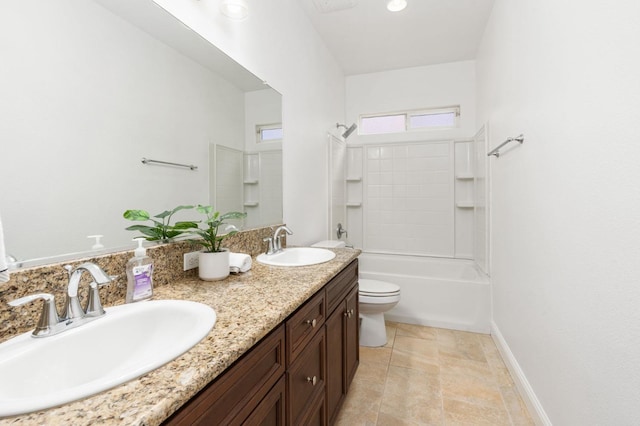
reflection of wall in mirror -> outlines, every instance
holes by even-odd
[[[211,198],[216,209],[222,213],[230,211],[243,211],[247,213],[247,217],[242,221],[229,221],[229,223],[246,229],[266,225],[282,223],[282,150],[265,151],[248,153],[229,148],[221,145],[214,145],[212,150],[213,154],[212,159],[213,179],[210,186],[212,190]]]
[[[245,92],[213,72],[92,2],[59,1],[39,3],[8,0],[0,3],[0,38],[13,41],[3,46],[3,65],[0,69],[0,108],[3,118],[1,140],[12,142],[2,150],[11,161],[5,161],[0,169],[0,182],[10,182],[3,194],[3,217],[8,251],[23,260],[89,250],[93,242],[86,235],[102,234],[107,248],[129,245],[134,234],[123,229],[131,223],[121,218],[125,209],[144,209],[154,214],[181,204],[209,203],[208,146],[212,140],[225,140],[241,151],[244,147]],[[162,166],[144,166],[140,161],[142,157],[199,166],[198,171]],[[181,220],[200,216],[192,212],[179,212],[174,219]]]

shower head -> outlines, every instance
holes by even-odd
[[[354,122],[350,127],[347,128],[347,126],[343,124],[337,123],[336,122],[336,127],[338,128],[342,127],[346,129],[341,136],[346,139],[352,133],[356,130],[357,126]]]

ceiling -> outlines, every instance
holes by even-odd
[[[408,0],[408,6],[403,11],[393,13],[386,10],[386,0],[301,0],[300,4],[325,43],[347,75],[361,74],[403,68],[474,59],[494,0]]]

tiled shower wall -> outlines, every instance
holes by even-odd
[[[365,147],[365,167],[364,200],[366,207],[364,221],[364,246],[371,251],[399,252],[425,255],[454,256],[454,241],[452,237],[454,230],[454,188],[451,177],[453,168],[453,146],[451,142],[431,142]]]
[[[367,251],[444,257],[471,258],[473,254],[473,225],[474,211],[472,142],[466,141],[430,141],[357,146],[350,146],[347,155],[347,210],[351,242]]]

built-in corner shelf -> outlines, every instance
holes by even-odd
[[[459,180],[469,180],[474,179],[474,176],[471,174],[460,174],[455,176],[455,178]]]
[[[260,204],[257,202],[245,202],[243,205],[246,207],[256,207]]]
[[[456,202],[456,207],[461,208],[474,208],[474,203],[470,201],[462,201],[460,202]]]
[[[362,206],[362,203],[360,202],[347,202],[346,205],[346,207],[351,208],[357,208]]]
[[[348,182],[358,182],[362,181],[362,178],[360,177],[347,177],[346,180]]]

